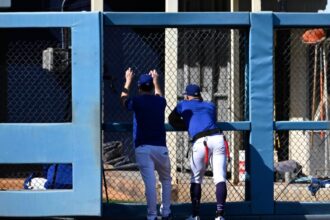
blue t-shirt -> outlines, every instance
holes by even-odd
[[[142,145],[147,145],[166,146],[166,136],[164,123],[165,117],[164,115],[166,106],[166,101],[163,97],[156,95],[141,95],[133,98],[129,98],[125,104],[128,110],[134,111],[133,128],[133,135],[135,147]]]
[[[188,129],[188,132],[190,137],[194,137],[197,133],[208,130],[217,128],[216,121],[216,107],[213,103],[199,100],[184,100],[180,102],[179,102],[176,108],[177,113],[182,117]]]

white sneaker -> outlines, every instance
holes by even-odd
[[[214,219],[216,220],[225,220],[225,218],[221,216],[219,216]]]
[[[198,216],[192,217],[194,216],[190,216],[185,220],[200,220],[200,217]]]

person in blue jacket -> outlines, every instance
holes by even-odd
[[[226,181],[226,152],[224,135],[216,125],[217,120],[216,107],[213,103],[204,101],[201,96],[200,86],[194,84],[190,84],[186,88],[184,96],[184,100],[180,101],[169,116],[169,123],[175,128],[182,130],[183,127],[187,128],[189,136],[193,142],[192,151],[192,155],[190,159],[191,172],[190,191],[192,206],[192,213],[188,220],[200,220],[200,203],[202,190],[201,186],[206,169],[209,163],[209,158],[211,158],[213,177],[216,188],[216,200],[217,202],[215,218],[217,220],[223,220],[225,202],[227,194]]]
[[[164,123],[165,119],[166,100],[162,95],[158,81],[158,74],[156,70],[152,70],[147,74],[140,75],[138,82],[138,86],[139,94],[132,98],[128,96],[134,74],[131,68],[128,68],[125,73],[125,78],[126,80],[121,95],[121,100],[123,105],[126,109],[134,112],[133,129],[133,137],[134,141],[136,162],[137,162],[141,175],[145,185],[145,191],[147,202],[147,220],[153,220],[157,219],[157,202],[156,181],[155,170],[157,171],[162,188],[162,203],[160,207],[160,211],[163,220],[168,220],[172,218],[170,207],[171,193],[171,169],[169,156],[167,147],[166,146],[166,136]]]

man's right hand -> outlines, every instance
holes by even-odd
[[[149,74],[153,79],[153,82],[155,90],[155,95],[163,96],[162,95],[162,93],[159,85],[158,78],[159,76],[156,70],[154,69],[150,71]]]
[[[149,75],[153,78],[153,82],[155,85],[158,81],[158,74],[156,70],[154,69],[155,70],[151,70],[149,73]]]

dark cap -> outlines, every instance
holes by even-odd
[[[144,74],[140,75],[138,82],[138,86],[148,86],[153,85],[153,78],[148,74]]]
[[[200,87],[198,85],[194,84],[189,84],[186,88],[184,95],[193,96],[198,97],[196,96],[200,96]]]

